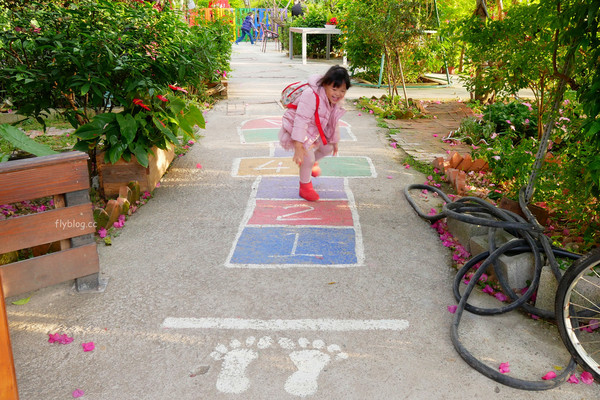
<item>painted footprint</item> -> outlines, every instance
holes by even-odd
[[[246,374],[246,369],[251,362],[258,358],[258,352],[251,348],[256,342],[256,338],[251,336],[246,339],[245,343],[246,347],[242,347],[242,343],[235,339],[231,340],[228,347],[222,344],[218,344],[210,355],[215,360],[223,360],[222,367],[217,380],[216,386],[219,391],[226,393],[238,394],[247,390],[250,385],[250,381]],[[270,347],[274,341],[270,337],[266,336],[259,339],[255,346],[259,349],[264,349]]]
[[[325,343],[321,340],[314,340],[310,349],[310,341],[305,338],[299,338],[298,343],[301,349],[290,352],[290,358],[298,370],[291,375],[286,381],[284,388],[290,394],[302,397],[313,395],[318,390],[318,378],[322,370],[329,364],[333,357],[336,360],[348,359],[348,354],[342,351],[338,345],[333,344],[326,347]],[[278,342],[283,349],[293,350],[297,347],[291,339],[281,338]]]

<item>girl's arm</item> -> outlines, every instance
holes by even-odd
[[[304,147],[303,143],[302,143],[298,141],[293,141],[294,145],[294,151],[293,160],[296,164],[300,166],[305,155],[306,155],[306,151]]]
[[[316,100],[314,92],[308,89],[303,91],[298,102],[291,135],[292,140],[304,143],[311,139],[317,139],[315,138],[309,138],[308,133],[308,128],[310,124],[315,125],[315,120],[314,115],[316,107]]]

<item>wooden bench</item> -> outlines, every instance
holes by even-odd
[[[38,247],[49,247],[53,243],[58,244],[57,251],[0,266],[0,399],[18,399],[17,385],[9,334],[4,298],[21,294],[76,278],[78,291],[91,291],[100,289],[99,260],[94,235],[96,229],[89,194],[88,155],[82,152],[69,152],[53,155],[0,163],[0,204],[9,204],[49,197],[54,199],[54,207],[41,212],[0,220],[0,254]]]
[[[91,202],[89,197],[88,154],[81,152],[70,152],[53,155],[0,163],[0,204],[7,204],[53,196],[55,208],[38,213],[0,220],[0,254],[31,248],[60,241],[60,251],[0,266],[0,273],[5,296],[9,297],[77,278],[77,290],[90,289],[99,284],[99,261],[94,237],[95,229]]]

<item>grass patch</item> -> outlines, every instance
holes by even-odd
[[[408,154],[403,160],[402,162],[403,164],[407,164],[411,166],[411,168],[417,171],[426,175],[433,175],[434,173],[434,168],[431,164],[418,161]]]

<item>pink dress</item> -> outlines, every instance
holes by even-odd
[[[339,129],[337,125],[340,118],[344,115],[346,111],[339,103],[331,105],[326,95],[325,88],[317,84],[322,75],[313,75],[308,80],[309,87],[313,89],[306,88],[294,104],[298,105],[297,109],[287,109],[282,118],[282,127],[279,133],[280,145],[287,150],[293,150],[293,141],[303,142],[305,149],[313,148],[319,146],[321,142],[315,143],[319,138],[319,132],[315,122],[316,98],[314,92],[318,95],[320,99],[318,113],[324,133],[328,143],[338,143],[340,138]]]

